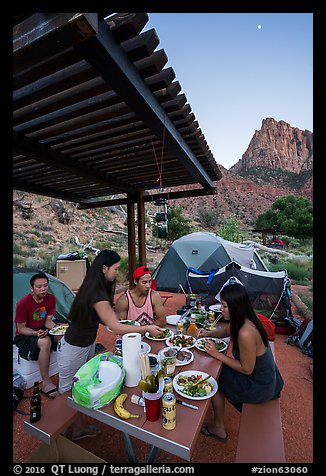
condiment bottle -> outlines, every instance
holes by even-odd
[[[196,324],[196,316],[197,315],[193,314],[191,316],[191,321],[189,326],[187,330],[187,335],[189,335],[195,338],[197,337],[198,330],[199,330]]]
[[[41,416],[41,398],[39,386],[39,382],[34,382],[34,385],[33,394],[30,401],[30,423],[34,423],[40,420]]]

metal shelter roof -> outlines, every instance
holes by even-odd
[[[16,14],[13,32],[14,65],[13,120],[14,152],[13,157],[13,184],[16,189],[87,205],[96,200],[104,200],[113,194],[125,194],[129,196],[163,187],[175,187],[187,185],[198,185],[194,196],[213,193],[214,184],[222,175],[189,104],[171,67],[165,67],[168,59],[164,50],[158,49],[159,39],[154,29],[143,31],[148,19],[147,13],[43,13],[25,14]]]

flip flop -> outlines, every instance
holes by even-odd
[[[209,430],[208,426],[203,426],[200,431],[200,432],[206,436],[212,437],[216,439],[221,442],[225,442],[224,443],[228,440],[228,434],[226,431],[226,435],[224,438],[220,437],[217,435],[213,433]]]
[[[52,399],[53,399],[57,396],[58,392],[58,387],[55,387],[51,389],[46,392],[41,389],[41,393],[42,393],[48,397]],[[56,393],[56,395],[53,395],[51,394]]]
[[[82,434],[78,436],[72,437],[71,438],[72,441],[77,441],[85,438],[94,437],[98,436],[101,432],[101,430],[97,427],[94,425],[90,425],[89,428],[94,430],[96,432],[94,433],[87,433],[87,432]]]

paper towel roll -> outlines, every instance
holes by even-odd
[[[123,365],[126,373],[125,378],[124,384],[128,387],[132,387],[137,386],[139,381],[141,378],[140,357],[141,343],[141,337],[140,333],[129,333],[122,336],[122,347]]]

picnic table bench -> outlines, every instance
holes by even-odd
[[[35,423],[30,423],[29,419],[24,421],[24,428],[44,443],[31,455],[26,462],[33,463],[54,462],[88,463],[91,462],[105,462],[93,454],[87,451],[68,439],[64,437],[63,433],[67,427],[69,427],[76,417],[78,412],[67,405],[68,391],[43,405],[42,410],[42,419]]]
[[[286,462],[285,457],[283,435],[281,419],[280,398],[257,404],[243,404],[241,416],[236,457],[236,463],[281,463]],[[274,342],[270,342],[270,345],[275,358],[275,353]]]

